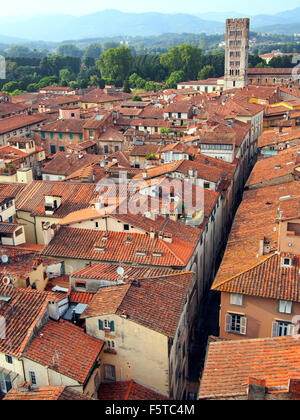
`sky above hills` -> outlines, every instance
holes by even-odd
[[[127,12],[136,12],[140,13],[153,11],[167,13],[173,13],[177,12],[193,14],[200,14],[210,12],[231,12],[233,11],[247,15],[253,15],[265,13],[272,14],[280,12],[287,9],[292,9],[299,6],[299,0],[289,0],[288,4],[280,0],[253,0],[249,1],[233,0],[211,0],[208,2],[205,0],[191,0],[187,3],[180,0],[153,0],[149,2],[138,0],[114,0],[112,8]],[[2,2],[1,7],[1,17],[13,17],[32,14],[55,14],[62,13],[76,15],[82,15],[96,12],[107,9],[112,7],[106,0],[90,0],[86,3],[81,0],[52,0],[49,2],[42,2],[39,0],[15,0],[12,2]]]

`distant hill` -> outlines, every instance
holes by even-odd
[[[276,32],[276,28],[275,25],[288,25],[284,33],[282,27],[280,33],[290,34],[296,32],[300,32],[300,7],[292,10],[285,11],[275,14],[262,14],[253,16],[249,16],[238,13],[232,12],[226,13],[220,12],[216,12],[201,14],[196,15],[202,19],[209,19],[213,21],[224,22],[227,18],[236,17],[238,18],[243,17],[249,17],[251,20],[251,29],[266,32],[270,31],[272,32]],[[298,26],[295,31],[295,26],[290,27],[291,24]]]
[[[1,30],[0,43],[17,43],[22,42],[15,37],[16,33],[22,34],[22,38],[33,41],[62,41],[68,39],[81,39],[120,36],[153,36],[165,33],[194,33],[199,34],[203,32],[207,34],[225,33],[225,19],[229,17],[244,17],[240,14],[235,12],[227,13],[218,12],[195,15],[180,13],[175,14],[151,13],[126,13],[115,10],[106,10],[101,12],[86,15],[78,17],[70,15],[59,14],[27,16],[5,19],[0,17],[0,24]],[[295,9],[272,15],[263,15],[251,16],[251,29],[266,32],[276,32],[276,26],[281,33],[290,34],[300,31],[300,7]]]
[[[91,38],[105,36],[138,36],[159,35],[166,32],[183,33],[199,33],[204,32],[210,34],[224,32],[224,23],[203,20],[196,16],[185,14],[139,13],[141,14],[125,13],[115,10],[107,10],[102,12],[76,17],[69,15],[56,15],[27,17],[22,20],[18,20],[18,33],[22,33],[25,38],[32,40],[59,41],[67,39],[72,39]],[[14,36],[16,32],[16,28],[11,22],[6,23],[4,19],[0,19],[1,32],[7,36]]]

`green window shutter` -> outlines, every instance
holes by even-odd
[[[41,135],[42,139],[45,139],[46,137],[46,136],[45,132],[42,132]]]
[[[81,134],[79,134],[79,140],[82,141],[83,137],[83,135]]]
[[[113,333],[115,331],[114,322],[115,321],[111,321],[110,324],[110,329]]]
[[[63,139],[63,134],[61,132],[59,135],[59,139],[63,140],[61,139]]]
[[[52,133],[50,133],[50,138],[53,139],[54,138],[54,134]]]
[[[73,138],[73,134],[70,134],[69,137],[71,141]]]
[[[103,330],[103,321],[101,320],[99,320],[99,330]]]

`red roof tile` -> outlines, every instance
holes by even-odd
[[[139,285],[131,284],[123,285],[99,289],[96,295],[83,314],[82,318],[96,317],[110,314],[123,315],[125,312],[130,320],[167,336],[174,337],[194,274],[191,272],[183,272],[176,275],[169,275],[154,279],[140,280]]]
[[[300,375],[300,340],[293,337],[282,337],[277,338],[239,341],[228,341],[212,343],[209,347],[205,368],[200,387],[199,399],[219,399],[239,397],[247,398],[250,377],[265,380],[266,388],[281,387],[288,393],[290,379],[299,379]]]
[[[98,357],[104,345],[104,342],[88,335],[80,328],[70,323],[61,320],[60,322],[49,321],[40,331],[40,335],[33,340],[25,352],[24,357],[49,368],[63,375],[73,379],[81,384],[85,384]]]
[[[119,382],[113,383],[101,384],[98,395],[99,400],[111,400],[115,401],[136,400],[150,400],[154,401],[163,400],[167,400],[168,398],[139,384],[132,380],[133,381]]]

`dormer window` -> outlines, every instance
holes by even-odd
[[[282,261],[282,267],[290,267],[294,266],[292,264],[292,259],[290,258],[283,258]]]

